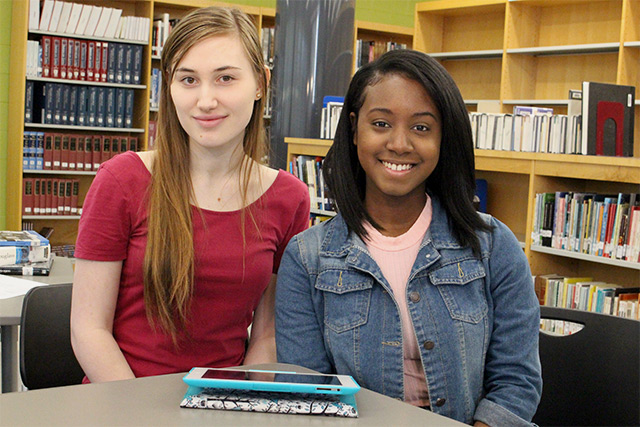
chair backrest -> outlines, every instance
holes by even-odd
[[[543,391],[541,401],[533,421],[541,426],[640,426],[640,321],[578,310],[541,306],[541,318],[563,320],[585,325],[583,329],[571,335],[555,336],[541,331],[539,344],[543,381]]]
[[[20,371],[23,384],[29,389],[36,389],[76,384],[81,383],[84,376],[82,369],[76,359],[71,346],[70,335],[71,284],[65,285],[51,285],[35,287],[28,291],[24,298],[21,317],[20,332]]]

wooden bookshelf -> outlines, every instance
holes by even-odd
[[[511,112],[514,105],[532,105],[551,106],[560,113],[565,113],[569,89],[581,89],[582,81],[595,81],[636,86],[636,99],[640,89],[640,0],[535,0],[459,0],[418,3],[416,7],[414,47],[435,57],[452,74],[468,105],[483,100],[499,100],[503,112]],[[640,104],[636,101],[634,158],[626,158],[476,150],[476,176],[488,180],[488,211],[507,224],[518,237],[522,236],[533,274],[556,273],[566,275],[591,276],[595,279],[630,286],[640,286],[639,264],[530,246],[536,193],[562,191],[609,193],[630,192],[640,193]]]
[[[355,74],[357,59],[355,53],[357,50],[357,42],[359,39],[372,41],[385,44],[391,42],[406,44],[408,49],[413,47],[413,28],[358,20],[356,20],[354,34],[355,34],[353,52],[354,52],[353,65],[353,69]]]

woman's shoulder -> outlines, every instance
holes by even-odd
[[[122,183],[144,182],[148,182],[151,175],[142,156],[149,157],[146,153],[137,153],[132,151],[128,151],[117,155],[102,164],[98,170],[97,178],[104,174],[102,172],[107,172],[111,176]]]

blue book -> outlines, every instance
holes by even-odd
[[[116,81],[116,68],[117,48],[118,44],[112,42],[108,43],[107,66],[107,81],[112,83]]]
[[[26,81],[25,100],[25,123],[32,123],[34,118],[33,116],[34,96],[34,81]]]
[[[87,111],[87,121],[86,125],[91,126],[97,126],[97,120],[98,88],[94,86],[88,88]]]
[[[125,46],[124,56],[123,83],[128,84],[132,84],[132,73],[134,64],[133,45],[127,43]]]
[[[86,126],[88,122],[87,117],[87,104],[88,88],[85,86],[80,86],[77,90],[77,95],[76,124],[79,126]]]
[[[125,59],[125,45],[117,43],[115,52],[116,56],[115,61],[115,83],[124,83],[124,79],[125,65],[124,61]]]
[[[34,146],[35,144],[35,170],[43,170],[44,156],[44,132],[32,132],[32,136],[35,141]]]
[[[98,89],[97,99],[96,118],[95,125],[99,127],[105,126],[106,108],[106,88],[100,86]]]
[[[48,124],[54,124],[53,118],[54,106],[54,88],[56,85],[52,83],[48,83],[43,86],[45,100],[44,101],[44,119],[43,123]]]
[[[106,101],[105,124],[106,127],[115,127],[115,100],[116,88],[106,88]]]
[[[114,116],[115,122],[115,127],[121,128],[124,127],[125,100],[125,89],[121,88],[116,88],[115,97],[115,112]]]
[[[71,90],[70,86],[65,84],[66,85],[61,85],[62,96],[61,109],[61,124],[65,125],[69,125],[68,119],[69,115],[70,101],[70,90]]]
[[[125,89],[125,99],[124,122],[124,128],[131,128],[132,126],[133,113],[134,103],[134,91],[131,89]]]
[[[66,124],[72,125],[76,125],[77,123],[76,119],[77,111],[78,86],[74,85],[70,89],[69,95],[68,116],[68,123]]]
[[[133,65],[131,75],[132,79],[131,83],[136,84],[140,84],[141,78],[142,59],[143,53],[143,45],[135,45],[131,48],[133,48]]]

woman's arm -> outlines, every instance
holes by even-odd
[[[275,292],[277,275],[273,274],[269,283],[263,294],[254,314],[249,343],[244,362],[245,365],[251,364],[272,363],[276,363],[275,324]]]
[[[76,356],[88,379],[92,382],[100,382],[134,378],[135,377],[113,336],[113,322],[119,287],[122,261],[110,262],[93,261],[77,259],[75,269],[72,297],[71,318],[71,341]]]

